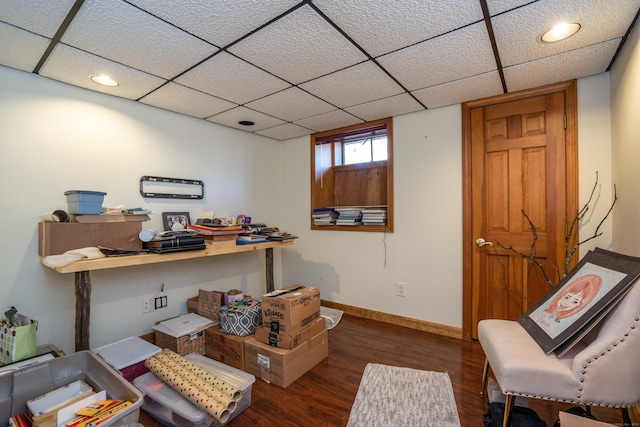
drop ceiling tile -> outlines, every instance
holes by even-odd
[[[76,0],[60,0],[52,1],[30,0],[0,0],[0,21],[5,22],[29,31],[49,38],[53,37],[62,23]]]
[[[244,107],[238,107],[222,112],[206,119],[209,121],[229,127],[251,132],[255,132],[286,123],[285,121],[264,114]],[[252,121],[256,124],[249,126],[241,125],[237,122],[244,120]]]
[[[481,20],[483,16],[479,1],[459,0],[447,0],[445,7],[441,0],[416,0],[403,2],[360,0],[315,0],[314,4],[342,29],[358,44],[374,57],[417,43]]]
[[[229,52],[269,72],[279,76],[293,84],[298,84],[366,60],[366,56],[307,5],[305,5],[279,20],[253,34],[230,48]]]
[[[468,78],[455,81],[412,92],[414,96],[424,104],[428,108],[433,108],[460,103],[496,95],[503,93],[502,85],[498,71],[493,71]]]
[[[316,132],[319,132],[339,128],[361,123],[364,121],[342,110],[335,110],[330,112],[311,117],[297,121],[294,123],[306,128],[311,129]]]
[[[182,3],[177,8],[175,0],[128,0],[129,2],[174,25],[217,46],[224,47],[280,15],[296,5],[300,1],[294,0],[263,1],[249,0],[194,0]]]
[[[284,140],[302,136],[311,134],[310,130],[297,125],[290,123],[281,125],[261,131],[255,132],[257,134],[271,138],[279,140]]]
[[[351,106],[402,93],[405,91],[378,66],[371,61],[368,61],[331,74],[300,85],[301,88],[341,108]]]
[[[382,99],[344,109],[348,112],[366,121],[370,121],[409,113],[425,109],[413,98],[407,94],[402,94],[388,98]]]
[[[122,1],[93,1],[85,2],[62,38],[62,42],[137,69],[166,78],[172,78],[214,53],[217,48],[162,21]]]
[[[38,63],[42,55],[49,45],[50,40],[24,30],[6,24],[0,23],[0,53],[0,64],[23,71],[31,72]]]
[[[150,94],[140,99],[142,103],[191,116],[199,118],[205,118],[221,112],[235,107],[236,105],[232,103],[174,83],[168,83]]]
[[[545,85],[601,73],[605,71],[621,40],[617,39],[607,42],[594,45],[519,65],[505,68],[504,72],[508,91],[512,91]]]
[[[483,22],[444,35],[378,58],[379,63],[394,76],[410,91],[416,90],[459,79],[487,72],[497,68],[487,31]]]
[[[128,99],[137,99],[155,89],[166,81],[157,77],[122,65],[65,45],[58,44],[40,71],[40,75],[80,87]],[[106,87],[95,83],[88,77],[101,74],[106,74],[119,81],[120,85],[116,87]]]
[[[294,87],[247,104],[246,106],[269,115],[291,122],[324,113],[336,109],[333,106],[307,93],[296,87]]]
[[[508,11],[527,4],[538,0],[487,0],[488,9],[491,16]]]
[[[225,52],[221,52],[210,59],[179,77],[175,81],[184,85],[236,103],[242,104],[285,89],[291,85],[272,75]]]
[[[539,1],[493,18],[492,23],[502,64],[505,67],[530,61],[620,37],[624,35],[640,6],[640,0],[592,0],[576,2],[572,0],[554,1]],[[583,23],[583,28],[575,35],[565,40],[553,43],[541,43],[536,40],[541,33],[556,23],[563,21],[577,21]]]

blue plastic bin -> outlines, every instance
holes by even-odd
[[[106,193],[104,192],[78,190],[69,190],[64,193],[67,198],[68,210],[71,215],[99,215],[102,211],[102,204]]]

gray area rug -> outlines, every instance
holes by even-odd
[[[433,427],[459,427],[460,423],[454,395],[450,379],[447,373],[425,371],[408,368],[369,363],[365,368],[354,403],[351,410],[347,427],[373,427],[377,426],[412,427],[416,426]]]

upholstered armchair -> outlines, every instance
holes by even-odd
[[[624,426],[631,426],[628,409],[640,401],[640,281],[638,281],[597,327],[565,355],[559,358],[553,353],[547,355],[517,321],[490,319],[480,321],[478,325],[478,338],[486,356],[481,394],[485,393],[490,366],[501,391],[506,395],[504,427],[509,425],[510,411],[517,396],[583,405],[587,407],[596,406],[622,408]]]

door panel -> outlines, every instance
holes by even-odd
[[[532,91],[463,104],[463,122],[465,169],[464,286],[465,322],[462,333],[469,338],[477,338],[476,322],[488,318],[516,319],[552,289],[535,265],[507,248],[511,248],[528,255],[534,242],[531,226],[523,212],[529,217],[536,230],[535,257],[552,277],[555,266],[564,264],[564,227],[567,222],[567,212],[572,212],[577,200],[577,166],[570,161],[578,157],[573,153],[567,156],[567,147],[576,147],[573,143],[568,144],[567,140],[574,132],[565,133],[565,110],[575,108],[575,82]],[[480,247],[474,243],[479,236],[494,244]],[[567,198],[567,188],[575,189],[576,193]]]

